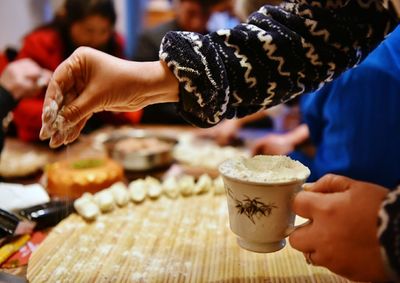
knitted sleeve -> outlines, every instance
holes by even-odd
[[[224,118],[241,117],[289,100],[300,94],[315,90],[347,69],[357,64],[396,26],[398,19],[395,15],[391,5],[384,6],[380,0],[365,1],[361,0],[292,0],[279,6],[265,6],[250,16],[247,23],[239,25],[233,29],[218,31],[205,36],[186,32],[170,32],[164,37],[160,51],[160,59],[166,62],[179,81],[180,87],[178,110],[183,117],[196,126],[205,127],[213,126]]]
[[[382,252],[386,261],[387,261],[388,271],[396,282],[400,280],[400,186],[398,189],[389,193],[389,194],[385,201],[384,201],[379,214],[379,226],[378,233],[382,247]]]

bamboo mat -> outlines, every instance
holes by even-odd
[[[55,227],[48,237],[34,253],[29,261],[27,277],[30,282],[241,282],[350,282],[322,268],[307,265],[302,254],[287,245],[283,250],[270,254],[257,254],[239,248],[234,235],[229,228],[226,200],[224,196],[205,195],[174,200],[163,198],[156,201],[147,201],[140,205],[130,204],[126,207],[101,216],[95,222],[88,224],[75,213]]]

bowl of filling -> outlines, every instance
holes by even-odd
[[[117,131],[110,134],[104,142],[111,158],[118,162],[123,166],[125,170],[132,171],[145,171],[168,166],[173,162],[173,156],[172,152],[176,142],[173,138],[160,135],[144,130],[127,130],[119,132]]]

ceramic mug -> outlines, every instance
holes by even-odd
[[[243,248],[254,252],[267,253],[277,251],[281,249],[285,246],[286,242],[285,238],[296,228],[308,224],[308,222],[302,224],[296,227],[294,225],[295,215],[291,208],[294,196],[300,191],[308,175],[303,179],[277,183],[255,182],[230,177],[225,175],[221,172],[224,182],[227,198],[229,215],[230,229],[238,236],[237,243]]]

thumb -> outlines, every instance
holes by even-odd
[[[58,94],[53,97],[47,96],[44,104],[42,116],[42,128],[40,134],[40,138],[43,140],[51,137],[57,131],[72,128],[94,112],[96,107],[90,98],[90,95],[86,94],[87,90],[84,90],[79,96],[75,93],[71,92],[65,94],[60,97]],[[52,80],[48,88],[47,93],[53,94],[61,92],[60,87]],[[62,103],[59,103],[61,99]]]
[[[307,191],[318,192],[323,193],[327,193],[342,192],[347,191],[350,187],[352,180],[349,178],[343,176],[332,174],[327,174],[317,181],[318,182],[305,184],[303,188]]]

